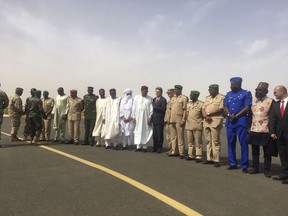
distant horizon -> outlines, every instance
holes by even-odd
[[[0,0],[0,77],[1,88],[10,96],[14,94],[16,86],[24,89],[23,98],[27,98],[30,94],[30,89],[35,88],[49,91],[51,97],[55,98],[57,94],[57,88],[62,86],[68,96],[71,89],[77,89],[79,97],[83,97],[87,92],[87,86],[93,86],[96,94],[100,88],[104,88],[108,97],[110,88],[115,88],[119,97],[123,96],[124,89],[131,88],[134,96],[140,94],[141,85],[148,85],[151,98],[155,96],[154,90],[158,86],[162,87],[166,98],[166,90],[180,83],[183,87],[183,94],[189,96],[191,89],[200,91],[199,99],[204,100],[208,93],[208,86],[215,83],[220,85],[219,92],[225,95],[230,89],[230,78],[236,76],[243,77],[243,89],[251,91],[253,96],[259,82],[269,82],[268,96],[274,98],[273,89],[280,84],[288,87],[287,73],[288,63],[288,1],[282,0],[275,2],[268,0],[244,0],[240,1],[220,0],[187,0],[177,1],[173,0],[135,1],[126,0],[88,1],[66,0],[57,1],[33,0],[18,0],[10,1]]]

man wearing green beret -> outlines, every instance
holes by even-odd
[[[164,120],[165,126],[165,130],[166,140],[168,148],[168,152],[167,150],[168,155],[171,154],[172,150],[171,134],[170,123],[171,106],[171,100],[174,96],[174,89],[168,89],[166,93],[169,98],[169,101],[167,103],[165,115]]]
[[[16,94],[12,96],[10,100],[8,108],[9,114],[11,117],[12,129],[11,127],[10,140],[13,141],[19,141],[22,140],[17,137],[18,132],[21,122],[21,116],[24,114],[23,109],[23,105],[22,101],[21,96],[23,93],[23,89],[21,88],[16,88],[15,93]]]
[[[207,160],[202,164],[214,164],[214,167],[220,167],[220,151],[221,147],[220,134],[223,124],[224,96],[221,94],[219,94],[219,85],[215,84],[209,85],[209,96],[207,96],[204,102],[202,109],[202,114],[204,118],[203,126],[204,128],[204,132],[207,144],[206,143],[207,149]]]
[[[182,88],[184,88],[180,85],[175,85],[175,94],[173,98],[171,100],[171,106],[170,110],[171,110],[170,116],[171,130],[171,135],[172,149],[171,154],[168,155],[171,156],[178,156],[177,151],[177,145],[178,147],[179,155],[180,159],[184,159],[185,158],[184,153],[185,146],[184,145],[184,133],[186,114],[187,103],[188,99],[186,96],[182,95]]]
[[[202,148],[203,142],[202,138],[203,124],[203,117],[202,112],[203,102],[197,99],[199,98],[200,92],[198,91],[191,91],[190,96],[190,100],[191,100],[187,105],[187,117],[185,129],[186,131],[188,146],[188,156],[185,160],[194,160],[198,163],[202,161]]]

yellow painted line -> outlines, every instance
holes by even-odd
[[[80,158],[75,156],[55,149],[47,146],[41,145],[37,146],[44,149],[45,149],[58,154],[66,157],[84,164],[102,171],[115,177],[139,189],[146,193],[147,193],[159,200],[169,205],[170,206],[186,215],[193,216],[201,216],[201,214],[188,207],[173,199],[149,187],[143,184],[124,175],[105,167]],[[9,136],[9,134],[2,132],[4,134]]]

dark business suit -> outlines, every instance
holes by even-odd
[[[153,113],[152,117],[153,129],[153,151],[161,152],[162,150],[163,143],[164,139],[164,119],[166,110],[167,102],[165,98],[161,96],[162,97],[156,98],[156,96],[153,100]]]
[[[284,117],[282,118],[280,110],[280,105],[281,101],[278,101],[272,104],[272,106],[271,113],[269,119],[269,130],[270,134],[276,134],[277,138],[277,144],[280,158],[282,166],[284,167],[284,169],[280,175],[287,179],[288,179],[288,103],[286,106],[284,112]]]

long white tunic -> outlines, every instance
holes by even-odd
[[[96,102],[96,120],[92,135],[95,137],[96,137],[100,136],[102,131],[103,125],[102,121],[103,119],[103,112],[106,102],[106,98],[98,98]]]
[[[68,101],[68,95],[62,95],[64,96],[57,95],[55,101],[54,108],[53,106],[52,114],[54,114],[53,127],[55,129],[59,129],[59,128],[65,121],[64,119],[63,121],[63,116],[67,114],[68,112],[68,105],[67,107]]]
[[[111,139],[116,137],[120,132],[120,119],[119,115],[120,111],[120,104],[121,98],[117,98],[113,99],[110,97],[108,97],[105,106],[103,110],[103,119],[105,119],[105,123],[103,126],[103,133],[100,135],[106,139]]]
[[[132,109],[132,117],[136,119],[136,123],[134,131],[134,142],[136,145],[143,144],[147,144],[147,143],[150,139],[152,135],[152,124],[148,125],[148,122],[151,117],[153,110],[152,101],[153,101],[152,97],[148,96],[144,97],[140,95],[138,95],[134,97],[134,101]]]
[[[121,100],[120,107],[120,120],[121,130],[124,136],[128,136],[132,135],[135,125],[132,120],[132,109],[134,99],[133,97],[129,98],[126,97]],[[121,118],[123,117],[126,119],[127,119],[131,118],[131,121],[127,122],[123,122],[125,121]]]

